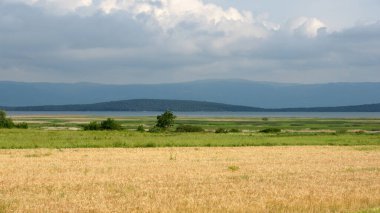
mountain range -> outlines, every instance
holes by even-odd
[[[87,83],[32,83],[0,81],[0,106],[25,106],[58,105],[88,104],[120,100],[143,99],[188,100],[212,102],[262,108],[291,108],[348,106],[368,104],[380,103],[380,83],[339,83],[317,84],[293,84],[249,81],[243,80],[204,80],[198,81],[180,83],[152,84],[119,85]]]
[[[136,99],[134,100],[114,101],[91,104],[63,105],[28,106],[22,107],[0,107],[0,109],[11,111],[160,111],[171,110],[177,112],[197,112],[201,111],[208,112],[216,112],[220,111],[227,112],[380,112],[380,104],[375,104],[351,106],[331,107],[296,108],[279,108],[273,109],[234,105],[207,102],[184,100],[170,100],[148,99]]]

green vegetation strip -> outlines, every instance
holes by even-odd
[[[173,131],[179,125],[191,125],[200,127],[209,130],[215,130],[219,128],[230,129],[236,128],[242,130],[260,130],[270,128],[278,128],[284,130],[301,130],[305,129],[318,130],[331,130],[340,131],[355,130],[380,131],[380,119],[378,118],[368,119],[370,118],[362,119],[359,118],[353,119],[314,118],[244,118],[201,118],[179,117],[175,121]],[[22,122],[26,121],[31,129],[37,129],[45,127],[74,127],[83,128],[83,125],[95,121],[99,122],[104,121],[107,117],[90,117],[79,116],[70,118],[70,115],[59,119],[52,117],[17,117],[11,118],[16,122]],[[147,128],[153,127],[156,123],[156,117],[118,117],[114,119],[121,123],[123,128],[130,129],[137,129],[138,126],[142,124]]]
[[[210,133],[144,133],[125,131],[52,131],[40,130],[0,129],[0,149],[17,149],[40,148],[96,148],[119,147],[131,148],[138,147],[221,147],[252,146],[293,146],[314,145],[347,146],[380,145],[380,136],[375,134],[282,134],[269,134],[251,133],[253,134],[237,133],[220,134]]]

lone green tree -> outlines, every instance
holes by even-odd
[[[157,120],[156,127],[164,129],[168,129],[169,127],[173,126],[174,122],[174,121],[176,117],[171,111],[167,110],[162,114],[157,116]]]

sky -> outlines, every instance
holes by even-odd
[[[208,79],[242,79],[246,80],[295,83],[360,82],[380,82],[380,12],[380,0],[289,0],[285,1],[271,0],[0,0],[0,81],[51,82],[90,82],[120,84],[157,83],[179,82]]]

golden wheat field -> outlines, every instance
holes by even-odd
[[[313,147],[191,148],[114,149],[64,149],[0,150],[0,212],[343,212],[378,211],[380,206],[380,147],[320,147]]]

